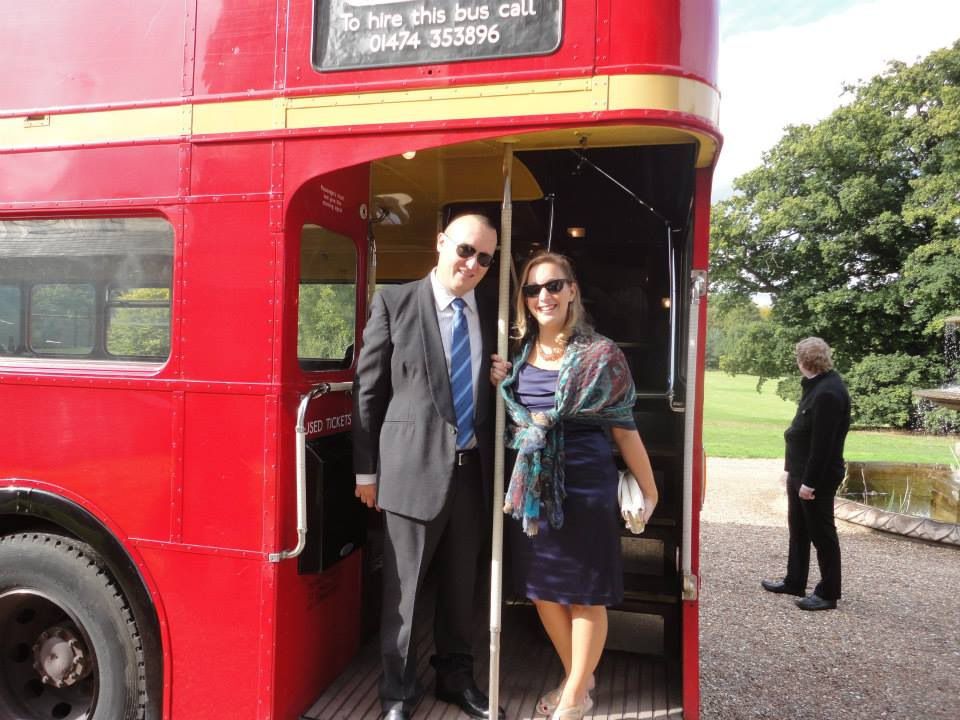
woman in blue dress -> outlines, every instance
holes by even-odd
[[[515,586],[531,599],[563,665],[565,676],[560,686],[541,697],[537,710],[557,720],[579,720],[593,706],[590,692],[607,634],[607,607],[622,602],[623,586],[617,492],[618,472],[609,438],[615,443],[624,462],[638,482],[645,499],[645,522],[659,499],[649,460],[633,419],[634,385],[625,358],[615,342],[594,332],[587,324],[571,262],[564,256],[548,253],[531,258],[521,274],[521,287],[516,300],[516,336],[520,349],[510,364],[495,356],[490,378],[500,386],[511,422],[509,445],[518,451],[503,509],[518,520],[511,545]]]

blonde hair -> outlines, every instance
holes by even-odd
[[[522,291],[522,286],[527,283],[531,271],[534,267],[544,264],[555,264],[561,268],[566,278],[578,287],[568,306],[566,321],[557,339],[565,345],[573,335],[588,332],[590,327],[581,299],[581,295],[571,261],[565,256],[556,253],[544,252],[529,258],[519,276],[520,280],[515,297],[515,320],[513,338],[521,342],[537,335],[538,326],[527,308],[526,301]]]
[[[796,359],[804,368],[812,373],[819,374],[833,368],[832,351],[828,344],[819,337],[809,337],[798,342],[795,347]]]

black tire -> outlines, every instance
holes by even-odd
[[[21,720],[138,720],[144,718],[146,699],[145,667],[141,640],[131,610],[118,586],[106,571],[98,555],[89,545],[71,538],[42,533],[25,533],[0,537],[0,717]],[[52,657],[38,652],[53,627],[59,638],[71,638],[75,649],[65,653],[78,677],[68,677],[59,669],[46,673],[34,665],[37,657]]]

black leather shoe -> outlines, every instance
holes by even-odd
[[[802,598],[805,594],[805,591],[796,589],[786,584],[782,581],[774,581],[762,580],[761,585],[766,591],[777,594],[786,594],[795,595]]]
[[[436,691],[436,697],[441,701],[458,706],[462,711],[471,717],[486,720],[490,719],[489,706],[489,698],[475,686],[459,691]],[[505,711],[499,707],[499,718],[505,718]]]
[[[412,714],[402,708],[393,708],[384,715],[384,720],[410,720]]]
[[[829,600],[822,598],[813,592],[811,595],[795,601],[796,605],[801,609],[809,611],[829,610],[837,608],[837,600]]]

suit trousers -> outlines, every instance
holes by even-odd
[[[380,697],[384,713],[399,706],[410,713],[420,696],[416,681],[418,662],[415,643],[423,613],[419,610],[428,600],[421,591],[428,571],[436,576],[436,598],[433,628],[437,654],[433,661],[437,671],[437,683],[446,691],[459,691],[473,685],[472,642],[476,577],[481,538],[483,509],[482,480],[478,455],[473,452],[471,464],[456,468],[449,495],[439,515],[431,521],[422,521],[385,511],[385,529],[381,631],[381,647],[383,670],[380,687]]]
[[[814,590],[815,594],[826,600],[838,600],[841,596],[841,552],[834,517],[834,498],[837,487],[817,488],[813,500],[802,500],[798,494],[803,478],[790,474],[787,484],[789,540],[787,573],[783,583],[798,590],[805,590],[809,571],[811,542],[816,549],[821,579]]]

